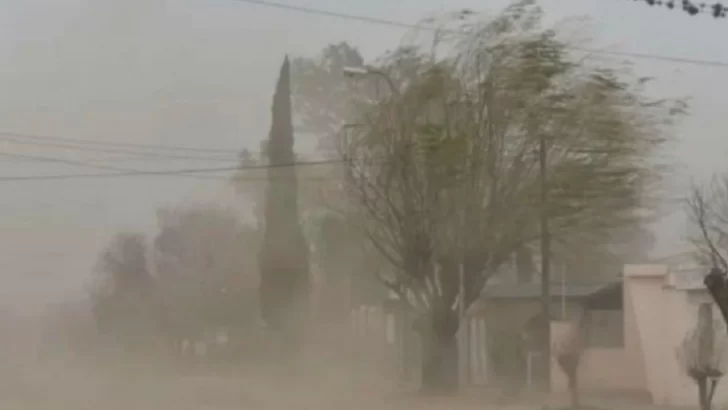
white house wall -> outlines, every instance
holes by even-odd
[[[638,336],[644,365],[647,387],[655,404],[666,404],[666,385],[664,368],[665,352],[666,348],[664,344],[665,324],[666,319],[664,309],[665,304],[663,288],[664,276],[661,271],[662,267],[646,266],[632,267],[628,266],[625,270],[625,296],[630,299],[635,314],[635,330]]]
[[[697,402],[697,392],[695,384],[686,375],[678,359],[677,352],[685,336],[694,329],[697,320],[698,310],[701,303],[712,302],[707,291],[699,287],[677,288],[673,279],[669,276],[667,268],[650,265],[633,265],[625,267],[625,306],[632,305],[633,311],[624,313],[634,315],[635,323],[631,330],[638,335],[648,390],[652,396],[654,404],[673,406],[694,406]],[[716,407],[728,406],[728,386],[719,384],[714,399]],[[716,306],[714,306],[716,319],[721,317]]]
[[[697,321],[699,305],[703,303],[713,303],[706,291],[687,291],[672,288],[667,290],[673,297],[672,314],[674,318],[669,337],[674,352],[669,359],[670,391],[670,404],[676,406],[686,406],[695,405],[697,401],[697,388],[694,382],[687,376],[678,359],[677,352],[685,337],[694,330]],[[714,399],[715,407],[722,407],[728,404],[728,386],[719,384]],[[720,318],[720,314],[716,306],[714,306],[714,318]],[[720,335],[726,337],[723,331]]]

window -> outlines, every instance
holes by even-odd
[[[593,310],[589,312],[590,317],[587,323],[588,328],[587,337],[587,343],[589,347],[606,348],[618,348],[624,346],[624,319],[622,310]]]

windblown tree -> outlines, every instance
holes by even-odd
[[[347,209],[339,204],[345,202],[340,184],[343,180],[341,164],[334,164],[318,167],[308,172],[324,178],[316,178],[308,184],[307,211],[316,216],[307,220],[312,236],[313,261],[321,272],[321,304],[331,307],[329,314],[337,316],[340,321],[349,314],[349,306],[370,300],[379,291],[372,283],[370,271],[376,270],[381,258],[372,255],[372,250],[362,234],[353,229]],[[377,91],[387,91],[375,81],[365,82],[354,82],[344,76],[344,68],[349,67],[361,67],[365,60],[355,47],[345,42],[328,45],[314,58],[300,57],[294,58],[291,63],[293,108],[298,122],[303,129],[318,138],[318,150],[328,157],[340,158],[341,130],[346,127],[346,121],[352,118],[354,101],[360,98],[374,98]]]
[[[690,238],[696,249],[695,258],[699,265],[711,270],[705,277],[704,282],[712,297],[720,309],[725,323],[728,325],[728,173],[714,177],[710,183],[704,186],[694,186],[688,199],[686,208],[688,219],[691,224]]]
[[[143,235],[134,233],[119,233],[114,236],[106,249],[100,254],[96,268],[96,285],[92,295],[93,311],[98,330],[112,342],[130,348],[137,348],[149,342],[149,337],[156,335],[160,314],[157,302],[156,284],[149,272],[146,243]]]
[[[268,162],[266,157],[267,153],[267,141],[260,142],[260,153],[254,153],[246,149],[241,152],[239,156],[241,170],[234,175],[232,181],[238,194],[249,203],[253,219],[257,227],[262,233],[265,215],[266,171],[264,168]]]
[[[290,349],[297,349],[302,342],[303,322],[306,318],[310,291],[309,250],[299,220],[296,174],[294,164],[295,158],[293,148],[294,144],[290,84],[290,64],[287,56],[282,65],[272,105],[272,123],[267,146],[268,170],[268,184],[266,194],[263,240],[258,259],[261,278],[260,292],[261,314],[268,326],[279,333]]]
[[[526,1],[512,5],[499,17],[485,22],[468,20],[462,28],[469,35],[442,37],[441,44],[450,53],[424,52],[412,47],[400,49],[382,60],[381,72],[388,73],[397,89],[377,100],[360,102],[344,143],[347,200],[360,218],[358,226],[392,267],[381,275],[381,281],[411,307],[424,342],[422,389],[430,391],[451,391],[457,385],[457,345],[454,337],[459,327],[458,305],[464,303],[467,308],[478,298],[485,284],[522,246],[533,243],[538,236],[538,223],[541,207],[545,205],[555,242],[564,246],[574,242],[605,241],[616,229],[635,222],[643,197],[656,179],[647,158],[662,144],[671,106],[646,100],[639,80],[609,69],[572,61],[555,31],[540,28],[541,11]],[[548,203],[539,201],[538,149],[543,138],[546,147]],[[461,299],[458,266],[463,264],[465,293]]]
[[[260,241],[258,233],[254,227],[244,224],[235,213],[219,205],[207,204],[162,209],[158,213],[159,231],[154,240],[154,254],[159,286],[160,299],[164,306],[167,334],[176,342],[186,339],[194,340],[203,336],[205,332],[223,329],[234,332],[249,332],[254,326],[258,311],[256,251]]]
[[[356,48],[345,42],[327,45],[319,55],[313,58],[298,57],[291,61],[293,106],[303,128],[319,137],[319,147],[325,151],[338,153],[338,137],[342,127],[351,115],[351,104],[347,104],[354,97],[372,89],[352,82],[343,75],[345,67],[358,67],[364,65],[364,59]]]
[[[312,261],[321,273],[319,289],[319,314],[330,323],[337,323],[344,326],[348,331],[350,327],[350,309],[363,305],[376,305],[386,298],[386,290],[372,273],[382,269],[386,265],[381,257],[371,246],[367,239],[359,231],[355,230],[345,216],[329,210],[322,210],[317,216],[309,218],[312,249]]]
[[[725,373],[726,357],[728,345],[722,328],[726,328],[720,322],[713,320],[712,309],[712,304],[703,304],[699,309],[697,326],[685,336],[677,351],[678,361],[688,377],[692,379],[697,385],[700,410],[712,410],[712,402],[718,383]]]
[[[352,81],[343,75],[343,67],[361,67],[364,59],[351,44],[341,43],[326,46],[320,54],[312,58],[297,57],[292,63],[293,99],[296,116],[305,128],[319,137],[320,149],[327,152],[340,148],[342,132],[347,133],[354,121],[352,114],[356,111],[360,101],[379,100],[389,92],[381,76],[374,75],[362,80]],[[654,240],[649,226],[654,216],[637,211],[633,214],[633,223],[616,228],[607,236],[591,237],[587,242],[575,235],[571,238],[561,237],[552,246],[552,262],[566,268],[568,277],[577,280],[589,280],[599,277],[612,276],[625,261],[641,262],[647,259]],[[431,56],[420,53],[405,52],[406,48],[393,55],[381,57],[378,62],[387,67],[389,76],[404,80],[410,72],[417,70],[423,57],[427,62]],[[467,22],[477,18],[471,11],[462,10],[423,20],[423,25],[436,29],[434,37],[442,39],[461,29],[467,29]],[[325,198],[322,204],[340,203],[344,195],[339,188],[340,172],[336,165],[327,169],[331,182],[317,180],[319,196]],[[538,255],[533,246],[524,246],[513,254],[513,271],[517,271],[516,266],[535,265]],[[503,269],[504,275],[510,270]]]

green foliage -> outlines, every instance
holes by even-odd
[[[156,284],[148,269],[146,241],[142,235],[134,233],[119,233],[114,236],[106,249],[102,251],[97,262],[96,270],[98,274],[92,295],[93,311],[98,331],[111,341],[129,347],[142,345],[149,335],[154,333],[159,322],[160,317],[155,298]]]
[[[417,328],[445,344],[458,329],[459,265],[464,267],[465,305],[478,298],[485,283],[504,268],[518,250],[532,249],[539,233],[539,217],[546,210],[557,259],[573,268],[593,272],[597,263],[606,272],[623,257],[636,257],[613,244],[638,237],[648,239],[645,226],[654,216],[654,201],[661,170],[655,156],[669,138],[673,117],[686,109],[681,101],[646,99],[644,79],[636,78],[627,70],[600,66],[586,58],[576,60],[556,29],[542,27],[542,11],[531,0],[515,2],[496,17],[485,19],[470,11],[445,14],[428,47],[406,44],[377,59],[368,77],[346,84],[324,64],[314,62],[309,71],[323,74],[306,84],[317,92],[300,92],[297,98],[309,104],[297,114],[318,124],[329,124],[327,135],[338,133],[335,146],[345,159],[343,188],[334,195],[340,211],[390,266],[378,271],[384,284],[418,313]],[[546,204],[541,199],[542,187],[538,161],[542,144],[546,154]],[[326,122],[310,112],[327,113]],[[423,380],[440,380],[432,375]]]
[[[106,249],[101,253],[97,267],[98,281],[92,299],[98,329],[118,343],[127,345],[141,339],[149,346],[149,337],[173,340],[201,338],[205,331],[222,328],[250,330],[257,315],[257,292],[258,282],[255,257],[260,239],[255,229],[242,223],[235,213],[214,204],[161,209],[158,214],[159,227],[150,249],[142,235],[122,233],[116,235]]]
[[[291,330],[301,322],[303,312],[307,310],[310,287],[309,249],[299,221],[298,192],[295,170],[292,165],[295,159],[293,151],[293,133],[290,82],[290,65],[287,56],[283,63],[273,100],[271,129],[267,146],[267,157],[269,162],[264,219],[263,240],[258,258],[261,278],[260,292],[261,314],[268,325],[277,330]]]
[[[511,5],[500,17],[483,22],[470,20],[464,24],[469,35],[440,40],[446,56],[408,46],[381,59],[381,68],[399,87],[399,93],[368,103],[362,101],[353,123],[361,124],[346,136],[347,192],[361,217],[360,226],[394,267],[386,284],[406,298],[417,310],[429,315],[438,305],[450,309],[458,299],[457,263],[462,259],[466,266],[466,304],[477,298],[485,282],[507,262],[515,251],[536,240],[541,206],[546,206],[550,225],[559,253],[606,245],[621,232],[646,220],[644,208],[659,179],[650,160],[668,137],[671,113],[683,106],[666,101],[654,103],[645,98],[644,82],[624,72],[572,60],[554,30],[541,28],[541,10],[526,1]],[[537,154],[542,140],[547,148],[548,204],[541,204]]]
[[[235,213],[214,204],[163,209],[158,214],[159,230],[154,240],[154,253],[158,284],[158,297],[164,303],[166,324],[172,334],[189,337],[199,335],[206,330],[218,328],[251,328],[258,312],[256,252],[261,239],[254,228],[241,222]]]
[[[366,239],[345,216],[331,211],[323,211],[308,221],[313,231],[310,237],[310,242],[314,245],[312,256],[322,275],[323,298],[328,300],[323,300],[324,305],[331,300],[341,300],[345,305],[329,306],[336,312],[328,312],[334,315],[343,315],[348,320],[350,307],[363,304],[370,305],[379,305],[386,297],[386,290],[377,279],[377,273],[382,270],[382,260],[371,247]]]
[[[292,91],[292,97],[297,120],[303,129],[318,136],[321,149],[328,151],[335,151],[338,146],[335,138],[343,125],[342,120],[350,116],[352,107],[347,103],[352,100],[352,96],[359,95],[364,89],[343,76],[343,68],[349,66],[361,66],[364,60],[357,49],[343,42],[338,44],[332,44],[325,47],[319,55],[313,58],[298,57],[291,60]]]

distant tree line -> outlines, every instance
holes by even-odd
[[[253,226],[245,223],[232,211],[216,205],[204,205],[162,209],[158,214],[158,232],[149,240],[138,233],[117,233],[100,255],[97,263],[95,285],[92,294],[93,311],[97,329],[104,341],[131,348],[155,346],[180,347],[182,342],[200,340],[210,333],[222,330],[233,333],[248,332],[254,328],[258,310],[256,252],[260,234]]]

